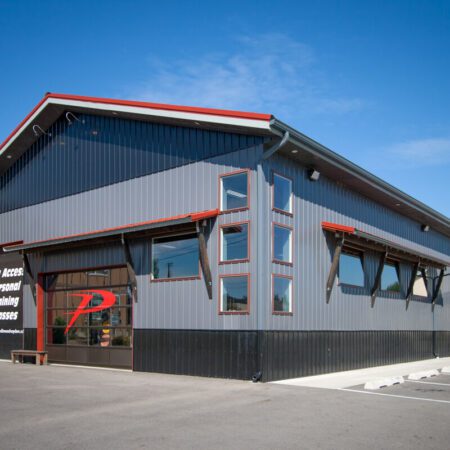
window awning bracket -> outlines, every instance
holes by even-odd
[[[434,288],[431,303],[433,304],[432,305],[433,310],[435,305],[441,286],[443,281],[445,269],[443,268],[442,268],[438,277],[437,282]]]
[[[125,238],[125,234],[121,234],[121,242],[124,253],[128,275],[130,280],[132,292],[132,298],[134,302],[137,302],[137,280],[132,258],[128,242]]]
[[[30,287],[34,302],[36,305],[36,282],[33,276],[33,272],[32,272],[28,256],[24,251],[22,254],[25,272],[26,275],[28,280],[28,283]]]
[[[198,237],[199,247],[199,252],[200,262],[202,269],[209,299],[212,300],[213,296],[212,287],[212,277],[209,260],[207,252],[206,240],[205,236],[204,229],[206,225],[205,220],[201,226],[198,220],[196,223],[196,229]]]
[[[339,265],[340,256],[344,245],[345,238],[342,236],[338,236],[330,269],[329,274],[326,285],[326,301],[327,305],[330,302],[331,294],[335,281]]]
[[[376,298],[380,285],[383,269],[388,255],[388,251],[387,250],[381,254],[379,262],[378,267],[373,286],[371,290],[371,307],[374,308]]]
[[[415,262],[413,266],[411,274],[411,277],[406,296],[406,310],[408,309],[411,298],[413,294],[414,285],[415,283],[417,274],[419,270],[419,262]]]

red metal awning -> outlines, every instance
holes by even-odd
[[[410,261],[419,262],[430,265],[440,267],[440,268],[450,266],[450,259],[446,260],[422,253],[394,242],[377,236],[360,230],[354,227],[328,222],[322,222],[322,229],[326,231],[334,233],[344,237],[347,244],[352,244],[363,249],[371,249],[383,251],[387,251],[391,256]]]
[[[219,213],[218,209],[191,213],[148,221],[130,224],[83,233],[70,235],[43,240],[25,243],[22,241],[18,243],[12,243],[3,247],[4,252],[14,252],[38,250],[43,248],[59,246],[72,243],[123,235],[135,234],[154,229],[162,228],[192,223],[216,217]]]

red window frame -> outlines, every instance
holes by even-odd
[[[242,169],[220,174],[219,177],[218,196],[219,214],[223,214],[235,212],[244,211],[250,209],[250,179],[251,169]],[[247,176],[247,205],[244,207],[222,210],[222,179],[229,176],[241,174],[246,172]]]
[[[250,313],[251,296],[250,291],[250,273],[241,273],[237,274],[227,274],[219,275],[219,284],[218,288],[219,292],[218,299],[218,309],[219,315],[249,315]],[[247,277],[247,299],[248,297],[247,305],[247,309],[244,311],[222,311],[222,278],[232,278],[234,277]]]
[[[219,244],[218,253],[218,261],[219,265],[229,264],[246,263],[250,261],[250,253],[251,249],[250,238],[250,220],[245,220],[247,221],[242,221],[223,224],[219,225],[219,233],[218,246]],[[247,257],[242,259],[230,260],[226,261],[222,260],[222,246],[223,242],[222,229],[238,225],[242,225],[247,224]]]
[[[294,215],[294,200],[293,187],[294,183],[293,182],[293,178],[290,177],[280,173],[274,170],[272,170],[272,187],[271,185],[272,209],[273,211],[287,216],[289,217],[293,217]],[[278,176],[285,179],[290,181],[291,183],[290,204],[291,202],[291,212],[286,211],[279,208],[276,208],[274,204],[275,197],[275,191],[274,193],[275,185],[275,176]]]
[[[272,285],[271,294],[272,314],[274,315],[291,316],[293,315],[294,303],[294,293],[293,280],[293,276],[289,275],[285,275],[272,273]],[[290,280],[291,282],[291,288],[290,311],[275,311],[274,306],[275,306],[274,301],[274,279],[277,278],[285,278]]]
[[[163,238],[168,237],[174,237],[186,235],[190,235],[195,234],[195,231],[187,231],[187,232],[171,234],[172,233],[158,235],[151,238],[150,261],[150,283],[160,283],[169,282],[197,280],[201,280],[201,275],[202,271],[201,268],[200,257],[198,263],[198,275],[192,276],[181,277],[167,278],[163,278],[153,279],[153,269],[152,265],[153,257],[153,243],[155,239]]]
[[[282,224],[278,222],[272,222],[272,263],[274,263],[291,267],[293,267],[294,263],[294,238],[293,227],[289,225]],[[275,258],[275,254],[274,249],[275,241],[274,236],[275,226],[276,226],[289,229],[291,233],[290,246],[290,250],[291,260],[290,262],[286,261],[279,260]]]

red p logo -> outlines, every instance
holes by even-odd
[[[64,332],[65,335],[73,325],[77,319],[81,314],[94,313],[114,306],[116,299],[115,295],[111,291],[97,290],[83,290],[76,294],[69,294],[73,296],[81,297],[82,299],[78,307],[75,311],[67,314],[73,314],[71,319]],[[100,305],[88,308],[86,308],[94,296],[95,294],[99,295],[104,299]]]

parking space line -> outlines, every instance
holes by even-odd
[[[425,401],[433,402],[450,404],[450,401],[444,400],[433,399],[416,397],[407,396],[390,394],[373,392],[368,392],[357,390],[344,388],[340,388],[336,390],[352,392],[362,394],[383,396],[400,398]]]
[[[443,383],[435,382],[431,382],[416,380],[405,380],[406,382],[411,383],[415,383],[426,384],[435,385],[446,386],[450,386],[450,383]]]

